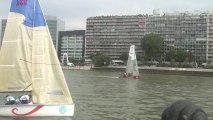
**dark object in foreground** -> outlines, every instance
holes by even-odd
[[[189,101],[185,100],[181,100],[177,101],[173,103],[164,110],[161,117],[161,120],[208,120],[207,115],[201,108],[195,105]]]

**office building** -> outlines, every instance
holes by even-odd
[[[80,59],[84,58],[85,48],[85,30],[77,30],[73,31],[60,31],[59,34],[59,39],[58,37],[59,41],[58,43],[59,45],[58,54],[59,60],[62,60],[64,54],[67,54],[70,60],[70,58],[72,58],[76,60],[82,60]],[[65,57],[67,57],[66,55]]]
[[[86,57],[97,52],[101,52],[109,56],[113,59],[118,59],[121,53],[128,52],[129,45],[133,44],[137,46],[136,52],[143,53],[143,50],[141,49],[140,42],[141,38],[146,34],[152,33],[159,34],[164,40],[163,48],[161,52],[160,57],[162,61],[168,51],[173,48],[183,50],[187,52],[191,52],[195,57],[197,59],[207,61],[213,61],[213,13],[205,12],[198,12],[198,11],[191,13],[187,12],[181,13],[177,12],[173,13],[163,13],[158,10],[154,10],[152,15],[143,15],[121,16],[106,16],[90,17],[87,19],[86,40]]]
[[[212,38],[209,33],[210,30],[212,25],[208,22],[210,18],[212,18],[209,13],[191,13],[187,12],[181,13],[178,12],[174,13],[166,13],[162,15],[158,14],[155,14],[147,16],[146,21],[146,34],[152,33],[159,34],[164,40],[164,46],[161,55],[163,59],[165,55],[170,49],[174,48],[177,50],[183,50],[187,52],[191,52],[194,55],[195,59],[204,60],[204,61],[211,60],[213,59],[212,47]]]
[[[145,20],[146,22],[146,17],[142,15],[134,15],[132,16],[106,16],[90,17],[87,19],[86,34],[86,58],[89,58],[90,55],[95,54],[98,52],[109,56],[113,59],[119,59],[120,55],[123,53],[127,53],[129,52],[129,48],[132,44],[136,45],[136,53],[137,51],[139,55],[142,51],[140,45],[140,39],[145,35],[146,25]]]
[[[51,35],[54,46],[56,49],[57,52],[58,50],[58,35],[59,31],[64,31],[65,29],[65,23],[61,20],[59,19],[55,16],[53,16],[45,15],[46,21]]]

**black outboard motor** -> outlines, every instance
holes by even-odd
[[[189,101],[185,100],[181,100],[177,101],[173,103],[164,110],[161,117],[161,120],[208,120],[207,115],[201,108],[195,105]]]

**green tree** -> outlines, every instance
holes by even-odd
[[[81,58],[81,60],[80,58],[78,62],[80,63],[77,63],[81,66],[83,66],[85,62],[85,58]]]
[[[171,67],[176,67],[175,60],[176,59],[171,59],[170,62]]]
[[[197,58],[196,61],[199,67],[202,66],[202,63],[205,62],[205,59],[201,58]]]
[[[94,65],[99,67],[104,66],[106,66],[110,64],[111,58],[108,56],[104,55],[101,53],[96,53],[93,57]]]
[[[175,49],[171,49],[168,53],[167,51],[166,57],[166,61],[171,61],[171,60],[176,58],[176,55],[177,53]]]
[[[91,54],[89,57],[94,63],[95,58],[95,54]]]
[[[182,50],[177,50],[177,53],[175,61],[176,59],[177,63],[178,61],[180,65],[182,61],[183,63],[184,61],[187,57],[187,52],[186,52]]]
[[[80,61],[80,63],[84,63],[85,62],[85,58],[81,58]]]
[[[190,51],[188,52],[187,53],[187,58],[189,62],[195,61],[194,60],[194,56],[192,52]]]
[[[153,61],[153,60],[157,54],[158,53],[159,53],[161,49],[163,44],[163,40],[159,35],[151,33],[152,34],[148,34],[144,36],[141,40],[141,45],[142,47],[145,51],[145,55]]]
[[[138,61],[142,62],[141,63],[145,62],[145,55],[143,54],[137,54],[136,56]]]

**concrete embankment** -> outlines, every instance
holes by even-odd
[[[185,75],[198,76],[202,76],[213,77],[213,69],[208,69],[192,68],[178,68],[162,67],[139,67],[139,69],[140,73],[144,73],[157,74],[176,74]],[[121,71],[125,72],[125,66],[109,66],[107,67],[94,67],[90,69],[93,70],[104,70],[117,71]]]
[[[61,65],[62,69],[67,70],[90,70],[91,68],[91,66],[62,66]]]

